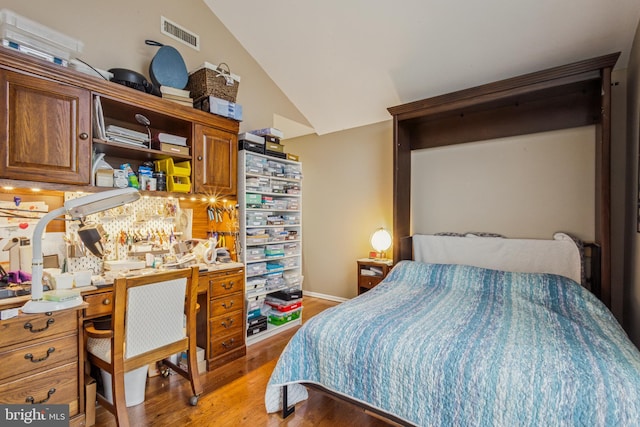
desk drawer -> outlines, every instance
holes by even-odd
[[[214,358],[241,347],[244,345],[244,330],[240,330],[240,331],[234,334],[211,340],[210,344],[210,348],[211,358]]]
[[[235,272],[231,274],[222,274],[218,273],[214,275],[209,275],[210,296],[214,298],[238,292],[244,292],[244,274],[242,273]]]
[[[228,334],[243,329],[244,325],[244,310],[238,310],[238,311],[213,318],[210,319],[210,328],[211,338],[215,340],[215,337]]]
[[[77,332],[78,325],[77,320],[77,311],[73,309],[37,314],[23,314],[11,319],[0,321],[0,348],[17,343],[28,342],[37,339],[49,337],[59,334],[67,333],[71,331]]]
[[[56,365],[77,360],[78,354],[78,343],[76,334],[56,339],[38,342],[37,344],[24,346],[10,351],[0,352],[0,359],[4,367],[12,367],[9,369],[4,369],[0,370],[0,381],[5,380],[7,378],[26,373],[38,372]]]
[[[90,305],[85,308],[85,312],[84,316],[87,318],[109,314],[112,312],[113,302],[113,291],[96,294],[84,296],[84,301]]]
[[[5,383],[0,384],[0,403],[5,404],[24,404],[28,403],[65,404],[70,404],[70,416],[76,415],[73,412],[77,413],[78,385],[78,363],[74,362],[53,369]]]
[[[243,312],[244,295],[240,293],[235,294],[226,296],[218,298],[215,298],[210,301],[210,316],[212,317],[226,314],[237,311]]]

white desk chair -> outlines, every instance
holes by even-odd
[[[111,330],[97,330],[91,325],[86,326],[88,360],[111,375],[112,404],[101,395],[97,395],[99,403],[115,415],[117,424],[121,426],[129,425],[124,393],[125,389],[124,373],[160,360],[190,381],[193,393],[189,403],[195,406],[202,391],[198,372],[196,354],[196,307],[198,280],[198,266],[186,269],[176,270],[134,277],[116,279],[114,283],[114,299],[111,326]],[[169,360],[170,356],[187,350],[188,369],[184,371]],[[184,316],[185,312],[187,320],[186,336],[184,326]]]

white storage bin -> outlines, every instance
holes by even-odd
[[[125,396],[126,406],[129,407],[137,405],[145,401],[145,389],[148,370],[148,365],[144,366],[125,373],[124,379],[125,383]],[[113,404],[113,396],[111,382],[111,374],[101,369],[101,373],[103,384],[103,395],[109,402]]]
[[[82,42],[27,18],[19,15],[7,9],[2,9],[0,12],[0,37],[4,42],[9,42],[17,45],[35,50],[41,53],[48,54],[58,59],[63,60],[64,63],[54,61],[66,66],[71,56],[76,56],[82,52],[84,46]]]

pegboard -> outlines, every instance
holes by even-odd
[[[190,223],[189,218],[191,214],[190,210],[180,208],[180,204],[177,199],[156,197],[142,197],[138,201],[106,211],[91,215],[86,218],[85,223],[94,223],[101,224],[107,236],[107,240],[103,244],[105,250],[104,258],[98,258],[87,250],[84,256],[67,257],[67,271],[92,270],[94,274],[102,274],[103,260],[137,260],[144,259],[137,256],[131,258],[128,253],[137,245],[153,245],[154,250],[162,249],[168,250],[176,239],[191,236]],[[80,226],[80,221],[66,221],[66,234],[68,238],[78,240],[77,231]],[[65,192],[65,201],[75,199],[86,194],[73,192]]]

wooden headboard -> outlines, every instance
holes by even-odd
[[[411,150],[429,148],[595,124],[596,140],[595,193],[595,240],[601,251],[600,270],[601,275],[600,299],[609,307],[611,299],[611,251],[610,208],[611,190],[610,186],[611,156],[610,150],[611,106],[611,72],[619,56],[619,52],[471,88],[397,106],[388,109],[394,120],[394,185],[393,210],[394,262],[399,261],[408,236],[410,236]]]

